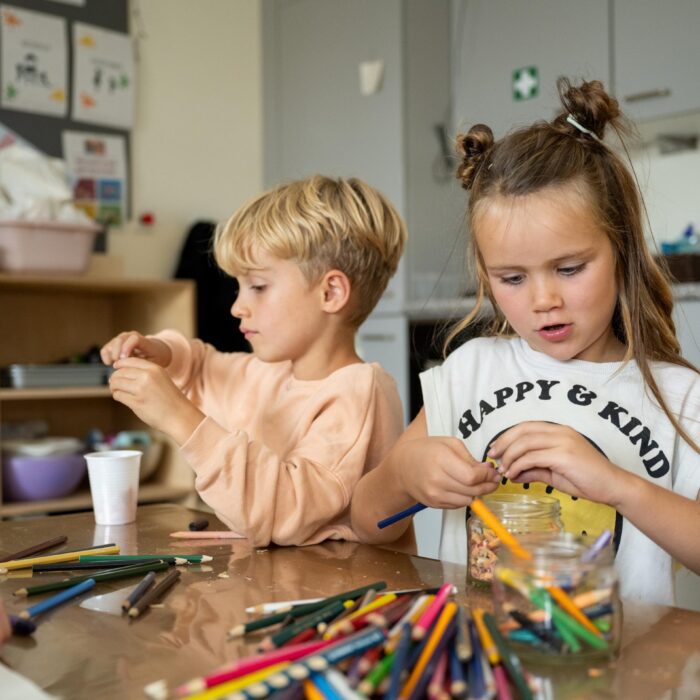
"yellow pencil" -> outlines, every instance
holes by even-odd
[[[494,666],[500,662],[500,655],[492,637],[483,621],[484,610],[480,608],[472,608],[472,617],[476,627],[483,651],[486,655],[490,663]]]
[[[546,588],[551,596],[560,606],[564,610],[570,615],[577,620],[590,631],[600,637],[604,637],[598,629],[580,609],[568,594],[564,590],[557,586],[551,586]]]
[[[400,699],[408,698],[420,680],[423,673],[445,631],[457,612],[457,604],[452,601],[448,601],[443,608],[419,658],[408,679],[402,689],[399,695]]]
[[[479,517],[486,526],[492,530],[503,544],[515,555],[524,559],[532,559],[532,554],[523,548],[515,536],[510,533],[483,501],[477,498],[473,500],[470,506],[471,510]]]
[[[244,688],[259,682],[275,674],[291,665],[291,662],[287,661],[274,664],[232,680],[219,684],[199,693],[187,696],[188,700],[215,700],[223,697],[233,692]]]
[[[4,562],[0,568],[0,574],[4,574],[11,570],[30,568],[34,565],[58,563],[69,561],[78,560],[81,555],[119,554],[120,550],[118,544],[105,547],[81,550],[37,557],[24,559],[20,559]]]
[[[376,598],[368,604],[352,613],[338,622],[329,626],[322,637],[325,639],[330,639],[337,635],[348,621],[382,607],[387,604],[396,599],[396,595],[392,593],[380,596]]]

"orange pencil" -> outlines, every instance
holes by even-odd
[[[551,596],[560,606],[563,609],[590,631],[600,637],[603,637],[602,633],[580,609],[572,599],[564,590],[557,586],[552,586],[546,588]]]
[[[524,559],[532,559],[532,554],[522,547],[522,546],[515,536],[509,532],[496,516],[485,504],[482,500],[475,498],[470,505],[471,510],[481,519],[484,524],[494,532],[499,539],[514,555]]]

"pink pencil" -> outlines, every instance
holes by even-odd
[[[512,696],[509,685],[507,675],[503,666],[499,664],[493,667],[493,672],[497,693],[497,700],[512,700]]]
[[[433,600],[423,613],[414,626],[412,632],[412,639],[417,640],[423,639],[431,625],[445,604],[447,597],[453,592],[453,584],[449,583],[445,583],[440,589]]]
[[[175,693],[178,697],[185,697],[194,693],[198,693],[215,686],[254,672],[271,665],[285,661],[294,661],[307,655],[315,653],[321,649],[337,641],[338,640],[320,640],[292,646],[284,647],[266,654],[243,659],[208,676],[197,678],[176,688]]]
[[[245,536],[232,531],[179,531],[170,533],[169,537],[184,539],[196,539],[200,540],[207,539],[244,539]]]

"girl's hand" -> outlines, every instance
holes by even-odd
[[[500,474],[517,483],[523,483],[537,481],[545,483],[569,495],[580,497],[615,507],[621,500],[624,489],[625,472],[611,462],[577,431],[568,426],[544,422],[524,422],[506,431],[492,443],[488,456],[500,461]]]
[[[158,339],[146,337],[135,331],[129,331],[121,333],[104,345],[100,352],[103,363],[107,365],[111,365],[121,358],[138,357],[148,360],[162,367],[167,367],[171,360],[171,351],[167,344]]]
[[[501,478],[491,465],[478,462],[473,459],[461,440],[449,437],[426,437],[406,441],[397,445],[396,463],[402,465],[398,475],[404,490],[417,501],[434,508],[458,508],[470,504],[474,498],[495,491]]]
[[[127,406],[142,420],[150,426],[169,435],[180,445],[184,444],[205,416],[181,393],[163,368],[147,360],[134,357],[122,358],[113,363],[116,370],[110,377],[109,384],[113,398]]]

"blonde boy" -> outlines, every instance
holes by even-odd
[[[240,291],[231,311],[251,346],[253,353],[220,353],[211,346],[169,330],[146,338],[134,331],[119,334],[102,348],[102,360],[116,367],[109,384],[114,398],[131,408],[143,421],[173,437],[196,474],[195,488],[223,522],[261,547],[271,542],[287,545],[313,544],[328,539],[358,540],[350,525],[349,506],[354,486],[365,472],[374,468],[402,432],[402,410],[395,384],[378,364],[366,364],[355,354],[355,331],[375,306],[397,266],[407,238],[404,225],[394,208],[381,194],[360,180],[315,176],[268,191],[240,209],[216,234],[214,249],[219,267],[238,278]]]

